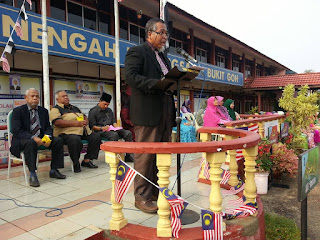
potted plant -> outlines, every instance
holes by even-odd
[[[266,194],[268,189],[268,177],[272,166],[271,149],[271,144],[269,140],[265,138],[263,138],[259,144],[258,147],[258,155],[256,159],[256,168],[257,172],[255,174],[255,180],[258,194]]]
[[[297,173],[298,169],[298,157],[295,153],[294,149],[288,149],[286,145],[280,142],[272,145],[272,153],[271,157],[273,162],[272,169],[273,172],[278,172],[282,173],[284,172],[288,173],[290,177],[295,177]]]
[[[302,86],[296,95],[295,86],[290,84],[285,87],[283,91],[282,96],[279,100],[279,106],[287,111],[287,119],[291,124],[290,130],[293,135],[292,143],[291,144],[297,153],[305,148],[304,143],[306,138],[302,134],[303,131],[309,131],[311,122],[311,117],[315,115],[319,109],[319,107],[317,104],[318,97],[316,93],[309,91],[308,85]]]

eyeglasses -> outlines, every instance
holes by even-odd
[[[164,31],[165,32],[161,32],[153,31],[152,29],[152,32],[156,33],[156,34],[161,36],[162,37],[166,36],[168,39],[170,35],[169,33]]]

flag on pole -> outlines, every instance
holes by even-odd
[[[15,25],[15,29],[17,36],[19,36],[21,39],[23,36],[23,34],[19,20],[17,20]]]
[[[32,10],[32,1],[30,0],[25,0],[29,3],[30,7],[30,10]]]
[[[220,213],[214,213],[210,211],[201,209],[201,214],[202,219],[203,239],[206,240],[223,240],[222,218],[222,214]]]
[[[10,66],[7,59],[6,58],[4,54],[3,54],[0,59],[0,60],[2,63],[3,72],[4,71],[10,73]]]
[[[165,198],[169,203],[171,208],[171,223],[172,233],[175,238],[179,238],[179,234],[181,229],[181,217],[183,212],[188,204],[184,200],[184,199],[178,196],[173,193],[169,189],[165,187],[166,188],[161,188],[159,189]]]
[[[26,21],[28,18],[28,16],[27,16],[24,4],[21,6],[21,8],[20,15],[23,20]]]
[[[14,55],[16,51],[16,50],[12,37],[10,37],[8,43],[5,47],[4,52],[6,52],[12,55]]]
[[[230,171],[227,170],[223,170],[222,175],[221,173],[221,178],[222,178],[220,182],[220,184],[227,184],[227,183],[231,176]]]
[[[122,201],[123,196],[125,195],[129,188],[133,180],[137,173],[135,170],[125,164],[121,161],[120,161],[118,166],[116,175],[115,184],[115,200],[117,203],[121,203]]]

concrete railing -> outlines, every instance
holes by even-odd
[[[208,128],[204,127],[199,130],[201,133],[201,139],[207,141],[203,142],[189,143],[165,142],[160,143],[116,142],[106,142],[101,145],[101,149],[105,152],[105,160],[110,166],[110,178],[112,185],[111,199],[113,212],[109,225],[109,229],[119,231],[128,224],[123,212],[123,204],[117,203],[114,196],[115,192],[114,188],[117,168],[119,161],[117,155],[128,152],[133,153],[147,153],[156,154],[156,163],[158,170],[158,185],[161,187],[168,187],[170,182],[170,175],[169,170],[171,166],[172,158],[172,154],[193,153],[202,153],[210,165],[210,172],[211,190],[209,200],[210,209],[217,214],[222,211],[222,198],[220,188],[221,175],[222,171],[221,166],[225,161],[225,152],[237,149],[244,149],[244,155],[246,162],[245,173],[246,171],[246,181],[244,194],[247,202],[253,202],[256,197],[256,187],[254,179],[255,167],[255,161],[258,151],[258,144],[261,138],[258,134],[251,132],[242,130],[222,128]],[[172,237],[172,233],[170,219],[170,206],[166,199],[160,193],[157,201],[158,209],[157,237]],[[211,141],[209,140],[212,133],[225,135],[230,140],[222,141]]]

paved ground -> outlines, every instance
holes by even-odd
[[[261,195],[265,210],[265,212],[273,212],[286,217],[293,219],[300,228],[301,211],[300,204],[301,203],[297,200],[298,196],[298,190],[297,179],[292,179],[284,175],[281,183],[289,185],[290,188],[288,189],[276,187],[271,187],[266,195]],[[320,240],[320,230],[319,226],[320,220],[320,183],[308,194],[308,237],[312,240]]]

